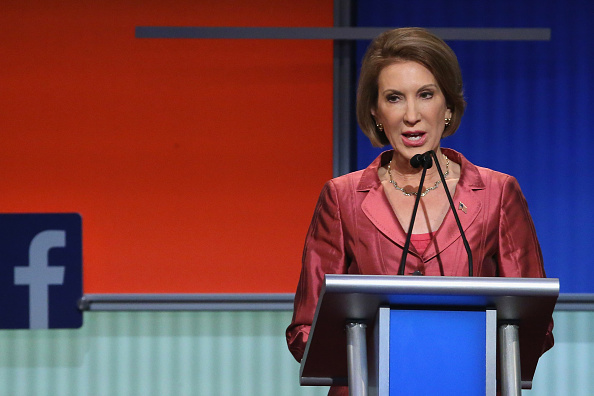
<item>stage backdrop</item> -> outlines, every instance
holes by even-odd
[[[0,212],[78,212],[83,216],[84,293],[132,293],[293,292],[299,273],[302,243],[321,186],[332,174],[332,43],[328,41],[260,40],[162,40],[134,38],[135,26],[332,26],[332,1],[255,0],[118,2],[11,0],[0,3],[1,54],[0,59],[0,126],[3,139],[0,149]],[[474,163],[516,175],[528,200],[543,250],[548,275],[561,278],[561,292],[594,292],[594,265],[589,253],[594,217],[590,196],[594,194],[589,182],[593,163],[592,106],[593,26],[587,18],[594,13],[594,3],[575,0],[477,3],[473,1],[444,2],[435,0],[400,2],[374,0],[358,3],[358,26],[493,27],[535,27],[552,29],[550,42],[449,42],[460,57],[469,105],[459,132],[443,144],[461,151]],[[365,167],[377,153],[359,136],[358,167]],[[368,43],[359,42],[359,56]]]
[[[84,293],[133,293],[294,292],[299,274],[302,243],[321,187],[332,175],[332,41],[293,40],[159,40],[135,38],[135,26],[333,26],[333,1],[251,0],[194,1],[190,0],[134,2],[11,0],[0,3],[0,128],[3,137],[0,146],[0,212],[79,212],[83,218]]]
[[[561,279],[561,293],[594,293],[594,261],[590,253],[594,231],[594,187],[591,182],[594,166],[593,104],[594,28],[591,18],[594,13],[594,2],[577,0],[529,1],[506,0],[493,2],[423,0],[412,2],[375,0],[358,3],[358,22],[360,26],[409,26],[463,28],[551,28],[551,41],[448,41],[457,54],[462,68],[468,106],[460,128],[454,136],[444,140],[441,145],[459,150],[473,163],[514,175],[519,181],[528,202],[542,248],[547,276]],[[361,132],[358,137],[358,166],[362,168],[372,161],[380,150],[371,147]],[[359,42],[358,55],[362,57],[368,42]]]

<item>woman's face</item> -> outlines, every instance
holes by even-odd
[[[417,154],[423,153],[429,150],[438,150],[445,125],[445,118],[451,118],[452,112],[447,108],[445,98],[432,73],[421,64],[411,61],[398,61],[383,68],[378,77],[378,99],[376,108],[371,111],[377,122],[382,124],[386,135],[394,149],[408,160]]]

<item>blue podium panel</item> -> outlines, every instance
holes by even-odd
[[[423,310],[405,310],[391,309],[390,314],[390,335],[389,382],[390,396],[406,396],[485,395],[486,379],[486,311],[445,311]]]

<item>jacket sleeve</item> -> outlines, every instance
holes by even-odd
[[[516,179],[509,175],[503,185],[501,200],[498,255],[499,275],[506,277],[525,277],[542,278],[546,277],[541,249],[536,234],[535,228],[524,196]],[[553,320],[551,320],[542,350],[542,354],[552,347],[554,343],[552,331],[553,327]]]
[[[298,362],[302,359],[317,305],[321,287],[324,281],[324,275],[328,273],[347,273],[347,259],[345,254],[343,233],[338,193],[332,180],[326,183],[321,193],[306,237],[302,260],[302,267],[300,277],[295,296],[293,318],[286,331],[286,337],[289,349]]]

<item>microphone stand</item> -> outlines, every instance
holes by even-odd
[[[446,183],[445,178],[439,163],[436,153],[432,149],[423,155],[429,154],[432,155],[436,163],[437,169],[441,179],[443,185],[452,210],[454,216],[458,227],[459,228],[468,257],[469,269],[469,277],[473,277],[473,262],[471,250],[469,244],[467,240],[460,221],[458,216],[450,193]]]
[[[413,167],[417,168],[422,165],[423,167],[418,191],[415,200],[411,219],[408,231],[406,240],[403,248],[403,252],[398,272],[398,275],[404,275],[405,265],[413,229],[415,219],[422,192],[424,180],[426,175],[426,171],[432,166],[432,161],[431,157],[426,155],[427,154],[418,154],[411,158],[410,162]]]

